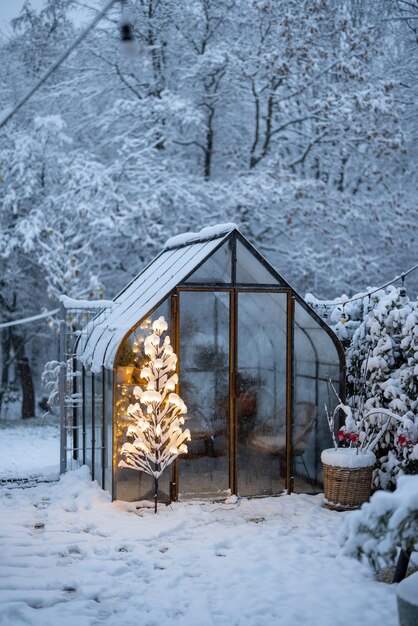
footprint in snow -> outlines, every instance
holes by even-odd
[[[40,530],[44,530],[45,526],[46,525],[42,522],[36,522],[33,527],[34,527],[34,529],[39,531]]]
[[[257,524],[262,523],[265,521],[265,517],[259,516],[261,517],[252,517],[247,519],[248,524],[249,523],[253,523]]]
[[[129,545],[123,545],[121,546],[116,548],[116,551],[120,553],[128,553],[133,551],[133,547]]]
[[[42,510],[46,509],[49,505],[50,504],[49,502],[45,502],[41,501],[42,502],[33,503],[33,506],[38,510]]]
[[[214,545],[215,551],[215,555],[218,557],[226,557],[227,555],[229,549],[230,551],[231,546],[229,542],[225,541]]]
[[[76,560],[81,560],[86,557],[86,553],[82,552],[82,550],[78,546],[74,545],[68,547],[66,552],[62,552],[58,553],[59,560],[57,565],[66,565]]]

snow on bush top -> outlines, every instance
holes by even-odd
[[[212,238],[224,234],[238,228],[237,225],[233,223],[225,223],[223,224],[219,224],[201,229],[199,232],[186,232],[170,238],[166,241],[164,248],[165,250],[182,246],[195,241],[199,241]]]
[[[365,452],[358,452],[357,448],[340,448],[336,450],[333,448],[321,451],[321,460],[324,464],[336,467],[351,468],[361,468],[373,466],[376,462],[376,458],[373,452],[369,451]]]
[[[376,569],[384,565],[388,566],[393,564],[397,555],[397,549],[411,550],[417,547],[418,541],[418,475],[403,475],[398,478],[396,492],[377,491],[372,497],[369,503],[365,503],[360,510],[352,512],[345,518],[341,536],[341,542],[344,546],[343,551],[346,555],[361,557],[365,555]]]

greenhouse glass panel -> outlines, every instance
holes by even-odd
[[[236,248],[236,282],[239,284],[278,284],[278,280],[255,256],[251,251],[238,240],[237,239]]]
[[[102,458],[103,450],[103,382],[102,373],[94,375],[94,456],[94,478],[102,487],[103,478],[102,474],[103,460]]]
[[[238,293],[238,347],[237,432],[238,494],[243,495],[272,495],[281,492],[284,487],[286,451],[286,339],[287,317],[287,295],[282,293]]]
[[[170,300],[166,301],[147,317],[130,333],[121,346],[116,364],[114,434],[115,456],[114,460],[115,486],[115,498],[121,500],[132,501],[153,499],[153,478],[144,472],[131,469],[118,467],[119,461],[123,460],[121,453],[122,445],[129,440],[126,435],[128,426],[131,423],[127,415],[127,407],[136,402],[133,393],[135,386],[140,385],[144,388],[144,382],[140,377],[140,373],[148,359],[143,350],[143,345],[145,337],[150,334],[153,321],[163,315],[170,327]],[[159,482],[159,502],[168,502],[170,490],[170,471],[165,471]]]
[[[329,430],[324,408],[325,404],[333,410],[337,403],[326,379],[331,378],[338,392],[339,391],[340,359],[335,343],[314,318],[297,301],[295,305],[294,342],[294,358],[295,378],[294,391],[295,397],[293,427],[292,432],[294,488],[296,492],[317,492],[321,487],[323,480],[322,464],[320,459],[321,451],[332,446],[332,439]]]
[[[188,454],[179,460],[179,494],[184,497],[221,496],[228,493],[229,483],[229,306],[230,298],[229,293],[209,292],[182,292],[180,294],[180,347],[179,364],[180,394],[189,410],[186,425],[191,434],[191,440],[188,444]]]
[[[216,250],[187,280],[186,283],[200,283],[204,284],[209,283],[231,283],[231,246],[229,241]]]
[[[104,370],[105,382],[105,430],[104,434],[105,450],[104,458],[105,464],[105,469],[104,473],[105,477],[105,488],[111,491],[113,482],[112,478],[113,462],[113,380],[113,372],[110,370]]]

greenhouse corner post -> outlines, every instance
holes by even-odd
[[[66,418],[65,411],[65,399],[66,377],[66,357],[65,353],[66,333],[66,311],[63,303],[61,301],[60,306],[60,325],[59,330],[60,334],[59,341],[59,360],[60,364],[59,381],[60,416],[60,475],[66,472],[66,426],[65,422]]]

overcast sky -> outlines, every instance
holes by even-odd
[[[8,24],[12,18],[16,17],[19,13],[24,3],[24,0],[0,0],[0,28],[2,31],[7,33],[8,28]],[[45,0],[31,0],[31,4],[36,8],[40,8],[43,4]]]
[[[10,30],[9,24],[10,20],[19,15],[21,9],[25,1],[26,0],[0,0],[0,32],[7,35]],[[37,9],[41,8],[46,0],[30,0],[30,4]],[[74,16],[76,21],[85,17],[85,13],[81,8],[80,10],[76,10]]]

